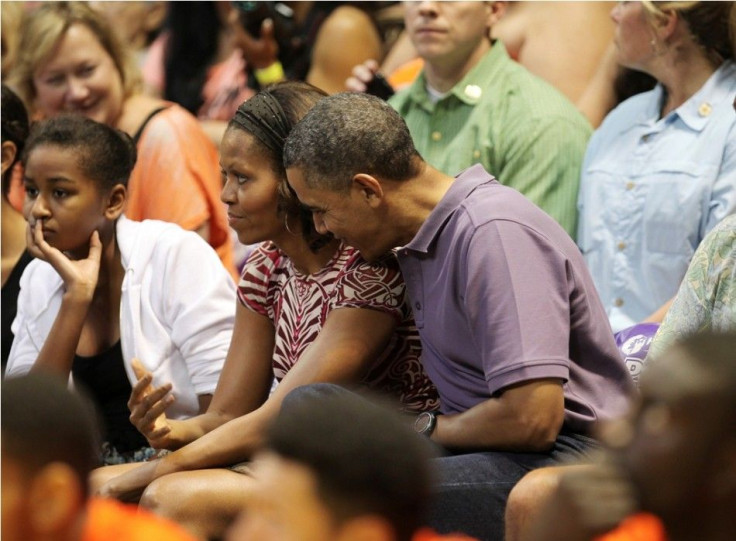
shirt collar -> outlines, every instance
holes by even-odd
[[[709,78],[701,88],[684,103],[673,112],[678,115],[687,126],[696,131],[702,131],[712,116],[717,115],[716,108],[726,101],[730,105],[733,99],[734,83],[728,85],[727,81],[736,79],[736,65],[731,60],[722,64]]]
[[[465,170],[455,177],[456,179],[449,188],[412,240],[402,248],[416,252],[427,253],[430,247],[442,230],[444,225],[467,197],[480,185],[495,180],[480,164],[476,164]]]
[[[728,84],[729,80],[733,81],[736,76],[736,64],[732,61],[726,61],[713,73],[702,87],[692,96],[675,110],[670,112],[665,118],[659,119],[661,105],[664,98],[664,87],[658,83],[651,92],[653,97],[635,120],[638,125],[654,125],[660,122],[671,122],[675,117],[680,118],[687,127],[695,131],[702,131],[713,116],[717,115],[716,109],[725,102],[730,109],[736,87],[733,83]],[[625,126],[622,131],[627,131],[631,126]]]
[[[505,61],[511,61],[504,45],[500,40],[495,40],[491,48],[480,60],[451,90],[440,102],[453,96],[469,106],[473,106],[481,101],[483,93],[489,91],[492,81],[499,76]],[[430,100],[426,88],[427,83],[424,68],[408,90],[407,98],[430,113],[433,109],[434,105]]]

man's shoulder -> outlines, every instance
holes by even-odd
[[[509,117],[533,119],[556,118],[565,118],[588,130],[592,129],[584,116],[570,100],[559,90],[550,83],[536,75],[520,64],[507,56],[494,59],[499,65],[501,76],[494,78],[492,84],[496,86],[496,96],[505,101],[504,107]]]

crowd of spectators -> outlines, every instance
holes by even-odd
[[[439,539],[494,541],[731,539],[736,528],[736,431],[736,2],[660,1],[610,2],[273,2],[151,0],[138,2],[2,2],[2,457],[3,537],[10,539],[240,539],[417,541]]]

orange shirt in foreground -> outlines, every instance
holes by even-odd
[[[88,515],[81,541],[195,541],[194,537],[177,524],[155,515],[134,505],[124,504],[114,500],[94,498],[89,502],[87,511]]]
[[[459,533],[451,534],[439,534],[427,528],[423,528],[415,533],[412,538],[412,541],[477,541],[476,539]]]
[[[646,513],[638,513],[624,520],[617,528],[606,534],[597,538],[596,541],[666,541],[666,533],[661,522],[656,516]]]

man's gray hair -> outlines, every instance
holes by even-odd
[[[406,180],[418,174],[422,160],[415,147],[406,124],[399,114],[385,101],[370,95],[353,93],[340,93],[321,100],[294,128],[287,139],[284,150],[284,165],[286,169],[299,168],[308,187],[343,192],[349,190],[353,176],[360,173],[373,175],[380,179],[398,181]]]

